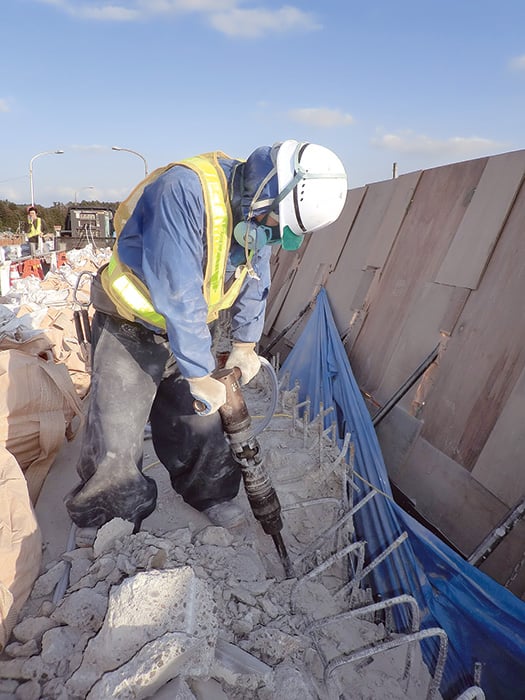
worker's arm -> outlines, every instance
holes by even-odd
[[[246,384],[258,373],[261,363],[256,350],[256,344],[262,335],[266,305],[270,284],[270,264],[271,250],[268,245],[255,254],[252,260],[252,265],[256,273],[256,277],[247,276],[240,293],[232,308],[232,335],[233,339],[232,350],[225,364],[226,368],[238,367],[241,371],[241,384]]]
[[[215,369],[215,360],[211,351],[211,338],[207,324],[207,305],[202,293],[203,277],[203,261],[205,252],[204,209],[202,190],[198,176],[187,168],[176,166],[146,188],[132,216],[124,228],[119,238],[119,253],[122,260],[132,268],[147,285],[155,308],[165,317],[170,345],[182,375],[187,378],[202,377]]]
[[[232,323],[231,321],[232,336],[235,341],[257,343],[260,339],[264,327],[266,304],[270,287],[270,261],[272,250],[270,246],[265,246],[252,257],[252,265],[259,279],[247,275],[238,297],[232,306],[231,311]]]

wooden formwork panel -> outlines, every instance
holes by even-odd
[[[512,509],[525,495],[525,476],[524,472],[525,438],[524,418],[525,414],[525,370],[523,370],[492,430],[477,460],[472,473],[473,477],[486,488],[496,495]],[[516,484],[522,484],[522,490],[516,488]]]
[[[506,506],[480,484],[464,469],[429,443],[420,437],[416,441],[406,463],[396,477],[396,485],[415,503],[417,510],[446,535],[459,549],[465,555],[471,554],[486,534],[498,524],[507,512]]]
[[[378,397],[384,400],[397,382],[410,375],[440,340],[439,332],[442,320],[454,298],[453,290],[440,290],[437,285],[430,286],[464,215],[466,206],[466,194],[476,186],[483,171],[485,161],[471,161],[425,171],[419,180],[416,195],[404,219],[374,293],[365,324],[349,356],[359,385],[373,396],[382,385],[385,396]],[[384,380],[387,373],[392,373],[393,379]]]
[[[416,171],[396,178],[393,183],[391,197],[380,224],[375,234],[366,259],[366,267],[375,268],[383,268],[385,264],[402,222],[413,200],[422,171]]]
[[[382,222],[396,184],[396,180],[390,180],[373,184],[368,187],[363,201],[343,247],[340,251],[336,264],[327,282],[326,289],[337,328],[342,335],[346,333],[350,326],[355,309],[354,299],[357,291],[362,288],[362,280],[369,252],[374,242],[376,233]]]
[[[299,252],[301,253],[300,264],[287,291],[286,298],[279,311],[272,321],[272,330],[279,332],[298,315],[312,297],[314,293],[316,286],[323,283],[328,275],[330,269],[335,265],[367,188],[364,187],[349,191],[342,214],[336,222],[325,229],[305,238],[308,244],[303,253],[305,242]],[[266,332],[270,332],[270,326],[267,325]],[[276,284],[272,281],[272,287]]]
[[[525,297],[525,246],[523,242],[525,215],[525,189],[521,189],[476,292],[470,295],[442,358],[440,370],[426,406],[423,436],[442,451],[470,471],[474,468],[523,371],[525,360],[523,301]],[[493,443],[490,448],[493,453],[506,450],[504,429],[499,428],[499,441]],[[523,430],[523,415],[514,417],[514,428]],[[505,429],[512,430],[512,425]]]
[[[436,282],[444,284],[476,289],[521,185],[525,174],[525,150],[490,157],[478,185],[473,192],[471,201],[444,260],[436,276]]]
[[[285,301],[301,260],[302,252],[285,251],[279,247],[273,256],[272,263],[272,277],[270,291],[267,302],[265,318],[264,332],[267,336],[272,328],[275,320],[279,314]]]

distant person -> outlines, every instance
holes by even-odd
[[[47,231],[45,220],[38,216],[37,208],[33,205],[32,205],[27,207],[27,218],[26,235],[29,241],[31,250],[31,255],[35,255],[39,251],[43,251],[43,236]]]

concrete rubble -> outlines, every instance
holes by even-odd
[[[94,700],[146,698],[192,700],[329,700],[346,697],[355,700],[419,700],[426,697],[431,677],[417,646],[408,652],[405,645],[340,667],[328,677],[327,666],[331,660],[394,638],[386,619],[373,614],[345,618],[344,623],[328,624],[331,617],[372,603],[372,593],[360,583],[348,592],[348,557],[338,556],[352,536],[352,520],[323,539],[318,537],[341,516],[342,492],[347,466],[338,447],[317,424],[297,420],[293,392],[281,392],[279,405],[266,429],[258,435],[266,468],[282,503],[284,528],[282,533],[294,568],[294,577],[286,578],[273,543],[253,517],[242,487],[238,499],[246,513],[246,523],[228,531],[191,516],[185,524],[172,520],[181,499],[172,492],[164,469],[154,474],[159,486],[158,519],[153,527],[146,518],[139,533],[134,533],[132,524],[117,518],[100,529],[92,547],[70,548],[59,557],[47,562],[0,658],[0,700]],[[264,376],[246,396],[251,416],[264,416],[268,408],[268,386]]]
[[[308,560],[294,578],[285,579],[271,540],[251,518],[247,505],[247,525],[230,530],[208,525],[199,528],[191,521],[188,526],[162,532],[141,531],[133,535],[131,524],[116,518],[101,529],[92,548],[76,548],[49,564],[39,579],[0,662],[0,700],[11,698],[30,699],[183,698],[202,700],[254,698],[264,700],[282,698],[311,700],[345,696],[354,699],[419,700],[425,696],[430,677],[418,654],[408,678],[403,678],[407,651],[397,649],[348,667],[327,685],[323,674],[326,660],[385,639],[388,631],[372,617],[351,619],[313,634],[308,629],[311,623],[348,610],[348,599],[335,593],[345,582],[344,567],[335,565],[316,578],[303,575],[314,567]],[[293,559],[326,525],[327,512],[313,507],[306,518],[303,508],[291,508],[299,500],[338,493],[341,477],[337,451],[327,446],[324,465],[316,463],[317,451],[308,450],[301,435],[291,436],[278,418],[259,438],[283,506],[284,536]],[[359,605],[371,601],[370,591],[359,590]],[[65,578],[68,584],[59,601],[56,593]],[[323,556],[319,548],[312,558]]]

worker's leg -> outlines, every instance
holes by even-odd
[[[193,507],[201,511],[215,504],[233,499],[238,493],[241,475],[239,465],[233,460],[223,432],[221,419],[218,413],[208,416],[200,416],[194,413],[193,399],[187,382],[177,374],[161,381],[151,412],[152,439],[156,454],[169,472],[173,488]]]
[[[92,330],[93,366],[87,420],[77,470],[82,482],[66,499],[66,506],[73,521],[80,527],[100,526],[116,516],[138,524],[155,509],[157,491],[155,481],[142,474],[143,444],[144,427],[159,383],[170,359],[170,353],[166,342],[139,324],[134,324],[97,312],[94,317]]]

